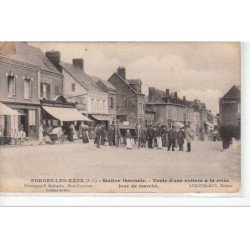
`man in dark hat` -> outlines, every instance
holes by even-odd
[[[173,127],[168,131],[168,141],[169,139],[168,152],[170,149],[172,145],[172,151],[176,151],[174,150],[176,138],[176,133],[175,126],[171,126]]]
[[[149,149],[153,148],[153,141],[155,132],[152,126],[151,124],[147,130],[146,136],[147,135],[146,137],[148,142],[148,148],[151,148]]]

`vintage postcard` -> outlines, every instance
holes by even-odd
[[[54,193],[58,194],[87,193],[140,193],[175,194],[208,193],[228,195],[240,193],[242,189],[241,180],[241,159],[240,138],[241,116],[241,44],[236,42],[0,42],[0,193]]]

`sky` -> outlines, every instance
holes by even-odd
[[[61,60],[70,63],[73,58],[84,58],[84,69],[87,74],[97,76],[106,81],[114,73],[119,66],[126,67],[126,75],[128,79],[142,79],[142,90],[145,95],[148,95],[148,87],[152,86],[162,90],[168,89],[172,92],[177,91],[179,97],[186,96],[187,100],[192,100],[196,98],[205,103],[208,110],[211,110],[215,114],[219,112],[219,98],[223,96],[233,85],[240,85],[240,43],[203,42],[129,42],[38,42],[28,43],[40,48],[45,52],[51,50],[57,50],[61,52]]]

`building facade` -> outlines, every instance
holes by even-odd
[[[115,87],[116,91],[116,100],[117,98],[116,104],[117,122],[120,123],[127,122],[130,126],[134,127],[138,124],[143,125],[145,124],[145,95],[141,91],[141,84],[142,86],[141,80],[137,79],[126,79],[126,69],[123,67],[119,67],[115,73],[110,77],[108,81]]]
[[[148,100],[146,104],[146,109],[155,109],[155,123],[162,125],[166,125],[171,126],[176,122],[180,122],[184,125],[188,125],[193,128],[194,120],[194,111],[191,102],[187,101],[185,96],[183,99],[178,97],[177,92],[170,93],[169,89],[166,89],[166,92],[157,89],[153,87],[150,87],[149,90]]]
[[[108,113],[111,119],[110,118],[110,123],[112,124],[116,124],[116,114],[117,116],[116,109],[116,101],[117,103],[116,96],[116,89],[109,81],[105,81],[100,79],[99,80],[95,82],[96,87],[97,86],[104,91],[108,93]]]
[[[63,96],[70,102],[76,102],[76,108],[83,114],[89,117],[89,118],[97,123],[104,123],[107,127],[110,122],[110,118],[108,108],[108,93],[97,86],[90,76],[84,71],[84,60],[81,58],[77,58],[73,59],[71,64],[60,61],[60,51],[50,51],[45,53],[50,59],[53,63],[64,76],[63,87]]]
[[[14,117],[1,118],[1,126],[5,125],[6,134],[10,134],[13,129],[17,130],[22,126],[28,137],[32,139],[37,139],[39,132],[39,126],[42,121],[41,112],[40,98],[44,98],[51,100],[62,93],[63,89],[63,76],[44,54],[40,49],[32,46],[25,42],[20,43],[2,43],[0,46],[0,101],[2,102],[11,108],[17,110],[22,116]]]

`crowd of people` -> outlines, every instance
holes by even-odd
[[[72,122],[65,125],[56,130],[58,134],[57,139],[65,140],[62,137],[66,135],[69,142],[73,142],[77,139],[81,139],[83,144],[89,143],[92,138],[97,148],[107,145],[116,147],[125,146],[129,150],[133,149],[133,145],[137,145],[137,148],[146,147],[150,149],[156,148],[157,149],[162,149],[166,147],[168,151],[175,151],[177,146],[179,151],[183,151],[185,140],[187,145],[187,152],[191,152],[191,143],[194,138],[194,135],[187,125],[182,128],[178,128],[174,126],[169,127],[167,126],[153,125],[145,126],[139,125],[134,129],[121,130],[118,124],[109,125],[108,130],[104,124],[97,124],[95,127],[89,126],[83,122],[76,124]],[[46,127],[41,125],[39,133],[39,137],[40,143],[53,143],[53,133],[54,129],[50,123]]]
[[[156,125],[156,126],[151,125],[147,127],[145,126],[138,126],[135,132],[135,136],[132,135],[132,130],[128,128],[126,132],[123,137],[118,125],[111,125],[106,133],[105,126],[97,125],[95,131],[96,136],[94,141],[99,149],[101,145],[105,145],[105,141],[107,141],[109,146],[114,146],[118,147],[122,144],[126,146],[128,150],[131,150],[133,144],[137,144],[138,148],[144,147],[148,147],[150,149],[156,148],[157,149],[161,149],[164,147],[166,147],[168,151],[175,151],[175,147],[179,147],[179,151],[184,151],[184,143],[186,139],[187,145],[187,152],[191,152],[191,143],[194,138],[194,135],[188,127],[188,126],[181,128],[172,127]]]

